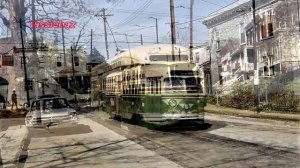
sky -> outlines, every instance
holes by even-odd
[[[106,13],[113,16],[107,16],[107,21],[111,30],[108,37],[110,56],[111,58],[116,52],[116,45],[111,34],[113,32],[117,45],[121,49],[127,49],[128,45],[126,42],[126,33],[130,48],[141,45],[140,42],[142,33],[144,45],[156,43],[156,37],[155,18],[158,18],[158,26],[159,42],[164,43],[171,43],[170,32],[170,0],[123,0],[108,3],[106,0],[94,0],[93,2],[96,7],[100,9],[103,8],[107,9]],[[236,0],[194,0],[193,25],[194,29],[193,36],[194,45],[199,45],[208,41],[208,30],[202,23],[202,18],[215,11],[235,1]],[[189,38],[189,28],[190,0],[174,0],[176,31],[177,44],[188,46]],[[93,44],[102,54],[106,55],[103,31],[104,33],[102,17],[98,19],[93,20],[93,29],[94,33]]]
[[[85,0],[89,5],[91,10],[100,14],[101,9],[106,9],[108,27],[107,26],[110,57],[111,59],[116,53],[116,46],[120,49],[126,49],[141,45],[140,43],[142,34],[144,45],[156,43],[156,37],[155,18],[158,18],[158,33],[160,43],[171,43],[170,18],[170,0],[111,0],[112,2],[108,0]],[[194,47],[208,41],[208,30],[202,23],[202,18],[215,11],[237,0],[194,0],[193,25],[194,29],[193,34]],[[189,28],[190,0],[174,0],[177,45],[189,46]],[[103,19],[99,16],[92,16],[92,18],[85,27],[84,35],[80,40],[79,44],[85,46],[88,55],[90,53],[91,35],[91,29],[93,29],[93,47],[96,47],[105,57],[106,55],[104,36],[104,32]],[[78,28],[74,29],[65,30],[65,40],[67,49],[75,41],[78,35],[79,26],[84,24],[80,18],[73,18],[78,24]],[[56,31],[60,34],[60,30]],[[52,33],[49,37],[53,37]]]

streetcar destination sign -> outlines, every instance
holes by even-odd
[[[48,20],[46,21],[30,21],[30,27],[33,28],[55,28],[53,29],[58,28],[67,28],[65,29],[75,28],[76,24],[76,22],[75,21],[71,21],[55,20]]]

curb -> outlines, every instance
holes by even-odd
[[[18,126],[12,127],[5,131],[6,132],[7,140],[13,142],[13,143],[6,142],[4,146],[2,146],[2,154],[4,157],[4,155],[8,156],[10,155],[8,151],[12,152],[11,157],[4,158],[6,159],[4,161],[2,156],[2,161],[3,167],[17,167],[17,165],[19,161],[19,157],[20,157],[24,147],[26,141],[28,136],[28,130],[25,125],[20,125]],[[14,135],[15,136],[17,137],[21,135],[24,134],[20,139],[13,139]]]
[[[17,163],[19,162],[19,160],[24,148],[26,140],[27,140],[29,132],[26,126],[23,125],[22,127],[25,127],[26,131],[26,133],[21,142],[20,148],[19,149],[14,159],[14,162]]]
[[[289,114],[275,113],[271,113],[263,112],[257,113],[253,111],[245,110],[233,109],[221,106],[209,105],[205,107],[205,112],[210,113],[226,115],[230,115],[234,116],[243,117],[257,118],[264,119],[279,120],[295,122],[300,122],[300,114]]]

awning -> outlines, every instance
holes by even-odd
[[[0,85],[8,85],[10,83],[4,78],[0,77]]]

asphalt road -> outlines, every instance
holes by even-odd
[[[242,121],[238,123],[233,123],[230,121],[224,121],[206,120],[205,124],[201,126],[194,126],[178,125],[170,127],[163,127],[156,130],[150,130],[143,127],[132,125],[128,123],[109,119],[102,113],[88,113],[82,114],[81,119],[88,118],[96,123],[84,122],[77,125],[63,125],[51,127],[49,130],[44,128],[29,128],[29,138],[21,155],[19,167],[92,167],[99,164],[103,167],[140,167],[141,163],[145,167],[161,165],[163,167],[168,167],[173,164],[179,166],[191,168],[196,167],[238,167],[299,167],[300,163],[300,155],[292,150],[278,148],[255,141],[259,135],[259,129],[270,133],[287,132],[298,135],[294,128],[264,125],[252,125]],[[104,141],[109,143],[109,137],[113,135],[125,137],[126,141],[130,141],[130,145],[124,144],[123,140],[107,148],[102,148]],[[4,130],[10,125],[19,124],[23,123],[22,119],[11,119],[11,121],[0,122],[0,129]],[[219,129],[227,133],[222,136],[218,135]],[[142,146],[138,147],[129,148],[129,146],[134,146],[131,142]],[[101,130],[105,129],[112,131],[108,134]],[[252,128],[253,133],[249,132],[245,134],[244,130],[251,130]],[[242,138],[248,135],[249,142]],[[136,157],[137,154],[148,156],[146,157]],[[133,151],[142,147],[143,149],[136,152]],[[279,143],[284,143],[283,138]],[[278,134],[274,134],[275,140]],[[262,132],[260,137],[264,137]],[[227,138],[233,135],[233,138]],[[242,136],[239,141],[239,135]],[[118,159],[114,158],[118,155]],[[114,157],[113,162],[111,157]]]
[[[157,130],[154,131],[124,123],[122,123],[115,121],[104,121],[100,119],[95,119],[101,124],[116,132],[134,140],[134,141],[159,154],[184,167],[229,167],[299,167],[300,163],[300,155],[296,153],[272,148],[265,145],[240,141],[212,134],[210,132],[224,128],[233,123],[206,120],[206,124],[202,127],[194,128],[177,126],[175,127],[169,127]],[[270,127],[262,127],[260,128],[270,129]],[[237,124],[239,128],[242,124]],[[252,125],[248,125],[249,127],[253,127]]]
[[[7,130],[8,127],[12,126],[21,125],[25,125],[24,118],[0,118],[0,132],[3,131]]]

